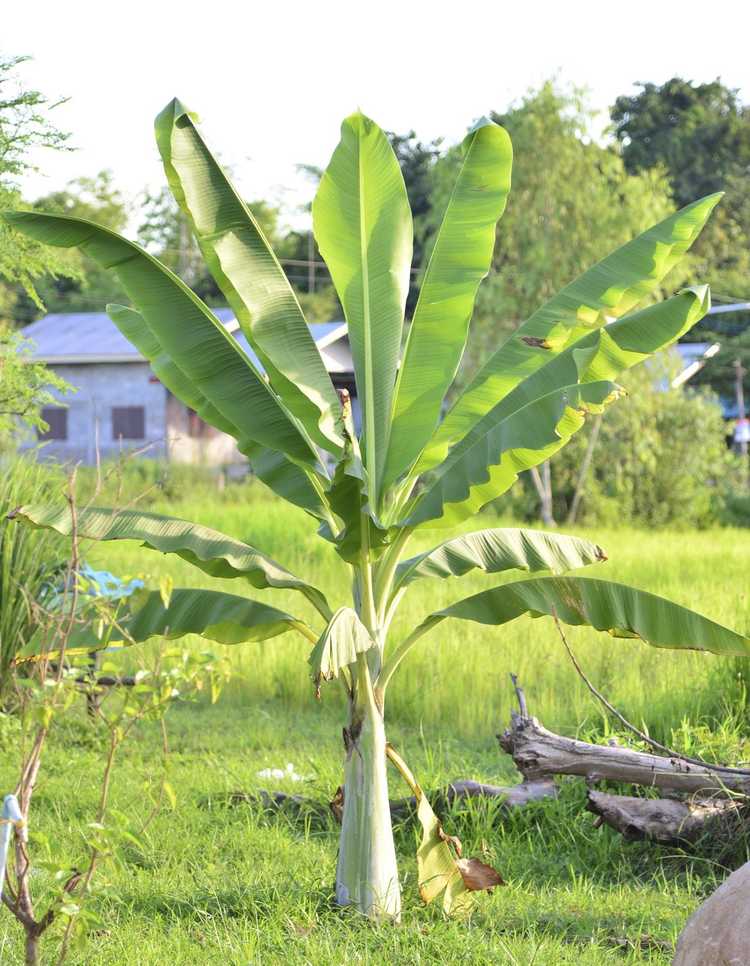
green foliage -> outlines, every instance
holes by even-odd
[[[5,454],[14,447],[19,429],[26,432],[31,429],[45,430],[47,426],[41,416],[41,408],[50,402],[59,405],[59,396],[54,395],[52,391],[62,394],[72,391],[73,387],[43,364],[32,361],[33,346],[16,332],[0,323],[0,455]]]
[[[51,531],[37,530],[16,526],[6,519],[8,513],[26,500],[47,501],[59,499],[63,483],[61,474],[26,457],[2,461],[3,484],[0,490],[0,702],[7,695],[10,684],[10,667],[16,656],[30,640],[39,623],[39,616],[35,610],[52,590],[58,570],[67,555],[67,542]]]
[[[18,69],[28,57],[0,57],[0,208],[22,207],[23,200],[17,187],[17,178],[31,167],[29,156],[30,149],[41,147],[53,150],[66,150],[69,135],[61,131],[50,121],[49,111],[56,106],[42,92],[25,87]],[[33,281],[40,276],[55,277],[66,272],[75,277],[79,271],[79,259],[74,253],[55,252],[28,239],[12,235],[5,224],[0,221],[0,321],[11,319],[18,298],[23,295],[40,310],[42,306]]]
[[[717,401],[709,394],[681,387],[668,388],[676,369],[663,359],[660,365],[637,368],[622,381],[628,393],[627,404],[614,407],[604,415],[585,482],[579,518],[589,524],[615,525],[620,522],[637,526],[660,527],[672,524],[703,527],[722,519],[728,492],[739,479],[739,465],[726,444],[724,421]],[[568,516],[593,428],[591,424],[551,461],[556,520],[563,521]],[[534,509],[537,503],[527,480],[525,490]]]
[[[719,212],[696,247],[695,268],[720,293],[743,299],[750,297],[750,186],[746,172],[750,163],[750,107],[741,103],[737,91],[727,87],[718,80],[701,84],[675,77],[660,85],[645,82],[637,94],[618,97],[611,111],[615,135],[622,145],[623,161],[631,173],[666,170],[675,202],[681,206],[710,191],[726,191],[726,196]]]

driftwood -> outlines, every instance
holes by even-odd
[[[597,745],[561,736],[544,728],[535,717],[512,712],[510,728],[498,737],[501,748],[510,755],[526,781],[537,781],[559,775],[579,776],[591,783],[611,781],[665,789],[690,795],[702,794],[706,797],[730,793],[750,794],[750,776],[730,769],[704,767],[675,757],[664,757],[615,745]]]
[[[596,825],[606,824],[621,834],[628,841],[646,839],[662,844],[675,845],[693,844],[705,834],[740,821],[743,809],[739,802],[725,798],[716,798],[708,800],[651,799],[609,794],[589,789],[586,808],[597,816]]]

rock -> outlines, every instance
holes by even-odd
[[[730,875],[724,883],[703,903],[689,919],[679,938],[672,966],[750,966],[750,861]]]

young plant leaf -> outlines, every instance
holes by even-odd
[[[451,444],[465,437],[475,423],[492,409],[523,380],[549,362],[553,356],[572,345],[593,329],[602,327],[607,321],[627,314],[647,297],[688,250],[700,233],[721,195],[715,194],[699,200],[672,215],[607,256],[568,285],[539,309],[492,355],[463,392],[425,449],[418,465],[418,471],[423,472],[439,464],[445,457]]]
[[[447,527],[462,522],[510,488],[521,472],[539,464],[559,450],[584,423],[586,414],[600,412],[622,394],[622,390],[610,381],[566,386],[535,401],[506,418],[496,421],[492,412],[483,422],[483,431],[470,446],[451,454],[427,481],[424,489],[407,510],[402,525],[413,526]]]
[[[544,570],[560,573],[608,559],[601,547],[584,539],[544,531],[510,528],[497,528],[477,531],[447,540],[432,549],[400,563],[397,568],[393,592],[417,579],[430,577],[445,578],[464,575],[474,569],[480,569],[489,574],[518,569],[534,572]]]
[[[243,331],[269,375],[271,384],[317,443],[338,456],[343,445],[339,400],[291,285],[258,224],[197,130],[189,111],[175,98],[155,119],[156,138],[171,191],[190,222],[208,267],[235,313]]]
[[[404,310],[408,291],[412,250],[412,221],[404,182],[396,156],[384,132],[370,119],[357,112],[342,123],[341,139],[322,178],[313,205],[313,231],[345,312],[353,355],[358,393],[363,412],[364,432],[363,456],[368,476],[368,489],[373,507],[377,508],[388,442],[394,384],[399,361]]]
[[[336,611],[308,657],[308,662],[311,666],[313,679],[317,685],[322,680],[327,681],[337,677],[341,669],[356,663],[358,654],[367,652],[376,645],[354,610],[345,606]]]
[[[504,211],[510,187],[512,160],[512,147],[507,131],[484,117],[471,130],[462,143],[462,162],[427,266],[412,320],[396,385],[392,425],[384,476],[384,485],[394,481],[411,466],[437,425],[445,393],[453,380],[463,355],[478,286],[489,270],[495,243],[495,226]]]
[[[429,616],[420,626],[426,630],[448,618],[467,620],[494,626],[505,624],[526,613],[533,617],[554,616],[564,623],[575,626],[589,626],[616,637],[637,638],[653,646],[707,651],[722,655],[750,656],[750,639],[687,608],[642,590],[600,579],[555,576],[534,578],[506,584],[469,597]]]
[[[319,462],[315,449],[300,431],[299,426],[236,342],[209,309],[177,276],[139,246],[114,232],[83,219],[28,211],[1,212],[7,223],[35,240],[63,248],[77,247],[102,267],[113,270],[140,312],[146,324],[180,370],[193,382],[200,393],[229,422],[238,428],[241,441],[248,440],[284,453],[298,463],[316,468]]]
[[[76,531],[79,538],[101,541],[139,540],[144,547],[163,553],[174,553],[212,577],[227,578],[243,578],[257,589],[292,589],[302,593],[327,617],[331,612],[325,597],[317,588],[292,574],[271,558],[249,545],[203,525],[140,510],[115,510],[97,507],[85,507],[76,513]],[[72,515],[67,503],[54,506],[35,505],[16,508],[11,517],[37,528],[51,529],[65,536],[71,536],[73,531]]]
[[[223,644],[235,644],[267,640],[294,629],[313,641],[315,635],[304,622],[280,610],[250,599],[215,591],[200,589],[174,589],[166,608],[158,591],[148,592],[138,597],[131,612],[125,613],[103,640],[97,636],[92,625],[77,626],[71,633],[65,649],[66,658],[118,645],[128,646],[146,641],[153,637],[174,639],[191,634]],[[59,643],[48,640],[40,633],[19,655],[19,661],[32,660],[41,656],[54,659],[59,649]]]

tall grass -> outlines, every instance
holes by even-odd
[[[55,567],[69,557],[69,545],[53,532],[31,529],[7,520],[7,514],[16,507],[25,503],[59,500],[64,480],[57,470],[26,457],[16,457],[0,464],[1,481],[0,486],[0,699],[8,685],[10,664],[17,653],[29,639],[35,627],[34,604],[38,601]]]
[[[531,710],[549,726],[571,731],[598,723],[599,712],[569,663],[551,620],[523,618],[501,629],[447,621],[422,640],[401,667],[388,694],[388,713],[391,721],[448,731],[463,737],[491,736],[507,719],[514,700],[507,674],[516,671],[525,687]],[[693,722],[723,717],[727,705],[744,701],[745,664],[699,653],[654,649],[636,641],[620,640],[586,629],[570,629],[569,639],[586,671],[603,691],[631,718],[646,725],[656,735],[667,736],[686,717]],[[576,532],[596,539],[606,550],[609,561],[586,570],[588,575],[620,580],[673,599],[741,631],[750,633],[750,605],[745,578],[750,566],[750,535],[740,530],[683,531],[587,530],[577,527]],[[232,505],[206,498],[153,505],[150,509],[205,523],[252,543],[324,589],[334,607],[342,603],[350,582],[348,568],[316,534],[313,520],[264,494],[259,487],[250,489],[245,505]],[[232,649],[238,676],[227,697],[240,705],[274,698],[293,709],[307,706],[313,699],[305,641],[289,635],[261,644],[244,645]],[[318,625],[320,620],[300,596],[287,592],[260,592],[241,583],[212,580],[179,559],[142,550],[130,542],[91,547],[87,558],[122,575],[172,573],[176,586],[205,586],[262,598]],[[499,582],[497,577],[471,575],[458,580],[416,582],[409,590],[391,632],[396,640],[432,610]],[[445,531],[433,531],[414,539],[409,549],[412,554],[445,538]],[[323,701],[335,705],[339,699],[335,688],[323,691]],[[498,525],[496,518],[486,518],[474,526]]]

